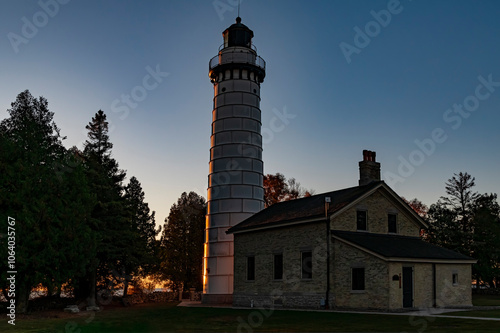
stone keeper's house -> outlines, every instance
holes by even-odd
[[[421,230],[427,227],[426,222],[387,185],[380,178],[380,164],[375,162],[375,152],[363,151],[364,159],[360,163],[360,177],[359,186],[276,204],[259,212],[227,231],[234,236],[234,281],[233,306],[275,306],[295,308],[319,308],[327,303],[330,308],[373,309],[396,311],[414,308],[439,307],[471,307],[471,266],[476,260],[450,250],[430,244],[420,239]]]

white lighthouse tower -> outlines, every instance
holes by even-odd
[[[203,267],[203,303],[232,303],[233,283],[233,235],[226,235],[227,228],[235,225],[264,208],[263,172],[260,98],[260,86],[265,76],[265,61],[257,55],[256,48],[252,43],[253,33],[238,17],[235,23],[223,32],[224,44],[220,47],[218,55],[211,59],[209,65],[209,77],[214,86],[214,92],[208,186],[208,207],[206,221]]]

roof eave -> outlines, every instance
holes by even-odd
[[[284,227],[293,226],[301,224],[311,223],[325,221],[325,217],[314,217],[306,219],[300,219],[296,221],[288,220],[280,221],[274,224],[243,228],[239,230],[231,231],[231,228],[225,232],[228,234],[239,234],[249,232],[264,230],[277,228]]]
[[[344,239],[336,235],[332,235],[333,238],[358,249],[364,252],[374,256],[384,261],[389,262],[405,262],[428,263],[433,263],[456,264],[474,264],[478,261],[474,259],[444,259],[422,258],[418,258],[396,257],[386,257],[380,254],[370,250],[364,247]]]

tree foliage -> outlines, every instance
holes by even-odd
[[[463,232],[472,232],[470,223],[472,208],[479,195],[477,192],[473,192],[472,189],[475,185],[475,178],[468,174],[460,172],[459,175],[455,174],[445,185],[446,192],[448,196],[446,197],[441,197],[443,204],[457,213]]]
[[[407,198],[402,197],[402,198],[417,214],[421,217],[425,219],[427,216],[428,211],[429,209],[426,205],[416,198],[409,200],[405,199]]]
[[[159,274],[163,279],[171,281],[174,287],[182,286],[186,288],[194,287],[200,290],[202,286],[202,263],[205,222],[206,206],[205,199],[194,192],[187,194],[185,191],[178,200],[176,204],[172,205],[169,215],[166,219],[161,239],[161,264]]]
[[[473,235],[473,240],[471,248],[471,256],[479,261],[473,267],[473,273],[475,277],[487,283],[492,286],[500,287],[500,207],[498,203],[496,194],[484,194],[475,199],[472,209],[472,226],[474,230]]]
[[[53,119],[55,115],[49,110],[47,101],[44,97],[34,98],[27,89],[18,95],[8,111],[9,117],[0,122],[0,210],[2,217],[0,227],[7,231],[8,216],[16,220],[16,302],[18,314],[28,309],[28,298],[32,288],[41,285],[48,288],[49,294],[61,290],[62,285],[68,283],[73,287],[76,299],[87,298],[87,305],[96,305],[97,288],[108,288],[110,284],[125,283],[125,289],[130,278],[138,278],[152,272],[158,265],[159,242],[156,238],[160,230],[155,230],[155,213],[150,211],[140,182],[134,176],[124,185],[126,175],[112,155],[113,146],[109,137],[109,126],[105,112],[99,110],[87,125],[88,137],[81,152],[75,147],[67,150],[63,145],[63,138]],[[172,213],[169,223],[171,229],[185,217],[191,222],[185,224],[187,235],[184,252],[192,257],[188,266],[184,265],[184,282],[195,286],[197,277],[201,277],[201,267],[205,206],[204,199],[190,193],[178,202],[178,210]],[[2,261],[0,276],[0,289],[5,290],[7,279],[7,261]],[[7,239],[0,236],[0,247],[7,249]],[[174,234],[163,237],[165,241],[174,242]],[[168,254],[169,262],[176,262],[171,260],[174,256]]]
[[[145,194],[140,183],[136,177],[132,177],[125,189],[125,204],[129,216],[128,223],[123,226],[130,229],[133,236],[133,241],[127,247],[123,249],[122,260],[124,264],[122,270],[124,277],[124,295],[127,295],[128,283],[134,276],[140,276],[144,277],[149,273],[151,273],[156,262],[156,235],[161,231],[155,229],[155,211],[151,212],[148,205],[145,201]]]
[[[8,111],[9,116],[0,123],[0,209],[2,213],[1,226],[6,231],[7,216],[16,219],[16,268],[17,272],[16,289],[16,304],[20,313],[27,311],[28,299],[31,288],[41,283],[51,291],[83,271],[88,258],[93,254],[86,245],[93,239],[88,225],[93,199],[82,167],[74,163],[75,156],[63,147],[60,132],[53,119],[53,113],[49,111],[47,101],[44,97],[34,98],[27,89],[18,95]],[[58,171],[74,164],[72,171],[62,173]],[[4,275],[7,270],[2,269],[2,281],[6,281]],[[7,249],[3,238],[1,248]]]
[[[88,304],[92,306],[96,306],[96,283],[106,286],[114,279],[113,275],[117,275],[121,272],[126,271],[127,260],[135,260],[125,253],[134,240],[134,233],[131,229],[126,227],[129,213],[126,209],[126,203],[124,197],[124,189],[123,182],[126,176],[125,171],[119,169],[118,163],[112,156],[111,150],[113,146],[109,139],[107,117],[103,111],[99,110],[86,127],[88,131],[88,139],[85,143],[83,152],[87,174],[91,186],[91,190],[97,201],[92,210],[92,220],[91,227],[97,241],[94,243],[96,255],[91,262],[87,270],[86,275],[82,277],[76,289],[78,296],[82,297],[86,296]]]
[[[484,281],[494,286],[500,279],[500,208],[498,204],[496,194],[485,194],[481,195],[473,191],[476,179],[467,173],[460,172],[447,181],[445,187],[447,195],[440,198],[438,202],[430,206],[428,213],[430,227],[427,231],[426,240],[439,245],[472,257],[479,261],[473,267],[473,276],[479,281]]]
[[[268,207],[278,202],[286,201],[296,199],[302,197],[306,197],[311,196],[315,192],[312,190],[307,190],[302,187],[299,182],[297,182],[295,178],[291,178],[287,180],[285,176],[279,172],[275,174],[269,174],[265,175],[263,183],[264,187],[264,195],[265,207]]]

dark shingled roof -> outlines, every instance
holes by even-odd
[[[431,259],[436,260],[476,260],[472,258],[451,250],[434,245],[426,242],[417,237],[412,237],[396,235],[378,234],[363,232],[354,232],[333,230],[332,234],[340,239],[344,240],[387,258]]]
[[[328,214],[334,213],[384,182],[378,181],[362,186],[358,186],[320,194],[298,199],[277,203],[257,213],[245,220],[229,229],[227,232],[232,233],[241,231],[254,229],[265,226],[273,226],[284,225],[299,221],[320,218],[325,216],[325,197],[331,197],[331,202],[329,206]]]

